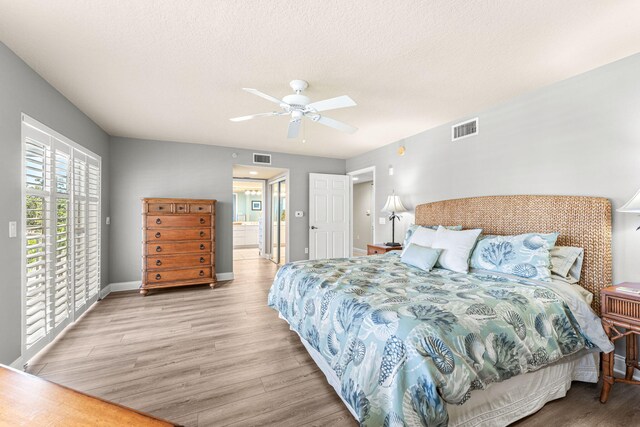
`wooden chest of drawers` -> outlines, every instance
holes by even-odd
[[[142,266],[142,284],[140,293],[145,296],[150,289],[199,284],[209,284],[212,288],[216,282],[215,263],[215,200],[188,199],[146,198],[142,202],[142,235],[143,239]]]

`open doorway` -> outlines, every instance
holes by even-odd
[[[257,166],[233,165],[233,261],[248,260],[266,258],[277,264],[284,264],[288,259],[288,248],[287,205],[288,169]]]
[[[265,182],[262,180],[250,179],[234,179],[233,184],[233,237],[234,259],[258,259],[263,255],[264,241],[260,232],[261,226],[264,222],[263,208],[265,189]]]
[[[374,243],[375,233],[375,166],[348,173],[350,174],[352,183],[351,199],[352,211],[352,246],[353,256],[367,255],[367,245]]]

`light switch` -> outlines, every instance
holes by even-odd
[[[379,224],[381,225],[385,225],[386,223],[386,218],[384,217],[379,217]]]
[[[106,217],[105,223],[107,224],[105,225],[110,225],[110,217]]]
[[[9,224],[9,238],[16,238],[17,236],[17,222],[15,221],[10,221]]]

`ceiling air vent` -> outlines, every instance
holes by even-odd
[[[253,153],[253,164],[271,165],[271,154]]]
[[[456,141],[464,138],[478,134],[478,118],[474,118],[474,119],[457,124],[452,127],[452,141]]]

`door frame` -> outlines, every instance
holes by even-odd
[[[353,188],[353,177],[359,175],[370,172],[372,172],[372,187],[371,204],[372,226],[372,236],[371,234],[372,242],[370,243],[375,243],[376,231],[376,180],[376,166],[371,166],[349,172],[346,174],[351,177],[350,182],[350,248],[349,246],[350,255],[353,256],[353,235],[355,230],[353,216],[353,199],[354,195]]]
[[[290,232],[291,214],[290,210],[291,202],[291,195],[290,172],[289,170],[270,179],[266,180],[265,189],[265,215],[265,225],[264,229],[265,235],[264,244],[265,250],[262,255],[267,259],[273,261],[273,253],[272,255],[273,243],[271,238],[272,224],[272,203],[271,185],[284,180],[286,191],[285,210],[287,213],[287,219],[285,225],[285,263],[290,262]],[[267,233],[267,227],[269,227],[269,231]]]

